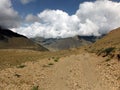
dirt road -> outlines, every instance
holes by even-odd
[[[21,68],[16,67],[12,68],[10,68],[0,71],[0,90],[35,90],[32,88],[38,88],[38,90],[119,90],[119,88],[118,87],[114,87],[109,84],[106,84],[106,81],[101,77],[101,73],[99,69],[99,63],[103,60],[98,60],[102,58],[99,58],[94,55],[86,53],[84,53],[77,55],[73,55],[65,57],[62,57],[59,59],[52,58],[48,58],[43,60],[38,60],[38,62],[28,62],[24,63],[25,67]]]

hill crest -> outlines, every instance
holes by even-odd
[[[26,37],[22,35],[16,33],[8,29],[5,29],[0,27],[0,49],[28,49],[35,50],[46,51],[47,49],[42,46],[41,45],[36,43],[32,41]]]

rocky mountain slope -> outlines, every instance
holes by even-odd
[[[109,56],[109,58],[113,58],[114,57],[120,60],[120,28],[116,28],[118,29],[115,29],[110,32],[105,36],[104,37],[93,44],[89,46],[89,50],[92,52],[94,52],[98,54],[98,55],[102,55],[104,57]]]
[[[75,37],[62,38],[56,39],[58,38],[51,38],[47,39],[39,37],[33,38],[31,39],[34,41],[44,46],[50,50],[53,50],[51,51],[56,50],[54,51],[59,50],[63,50],[67,49],[80,47],[86,45],[88,45],[94,42],[101,37],[89,36],[73,36]]]
[[[46,51],[47,49],[42,46],[38,44],[37,44],[26,37],[22,35],[15,33],[8,29],[3,29],[5,28],[0,27],[0,49],[30,49],[35,50]]]

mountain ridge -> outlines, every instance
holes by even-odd
[[[0,27],[0,49],[27,49],[34,50],[47,51],[47,49],[42,46],[41,45],[36,43],[32,41],[26,37],[22,35],[16,33],[8,29],[3,29],[5,28]]]
[[[101,38],[102,37],[90,36],[81,36],[77,35],[73,37],[63,38],[47,38],[39,37],[31,38],[31,40],[40,44],[44,46],[50,50],[54,51],[55,49],[55,51],[58,50],[63,50],[68,49],[81,47],[82,46],[91,44],[97,40]]]

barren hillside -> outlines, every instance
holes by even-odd
[[[107,57],[113,58],[114,57],[118,59],[120,59],[120,28],[116,28],[118,29],[113,30],[104,37],[93,44],[89,46],[89,48],[90,52],[94,52],[98,54],[98,55],[102,55],[104,57],[109,56]]]
[[[11,30],[2,28],[0,26],[0,49],[30,49],[35,50],[46,51],[47,49],[40,45],[36,43],[35,43],[27,38],[27,37],[24,36],[13,32]]]

